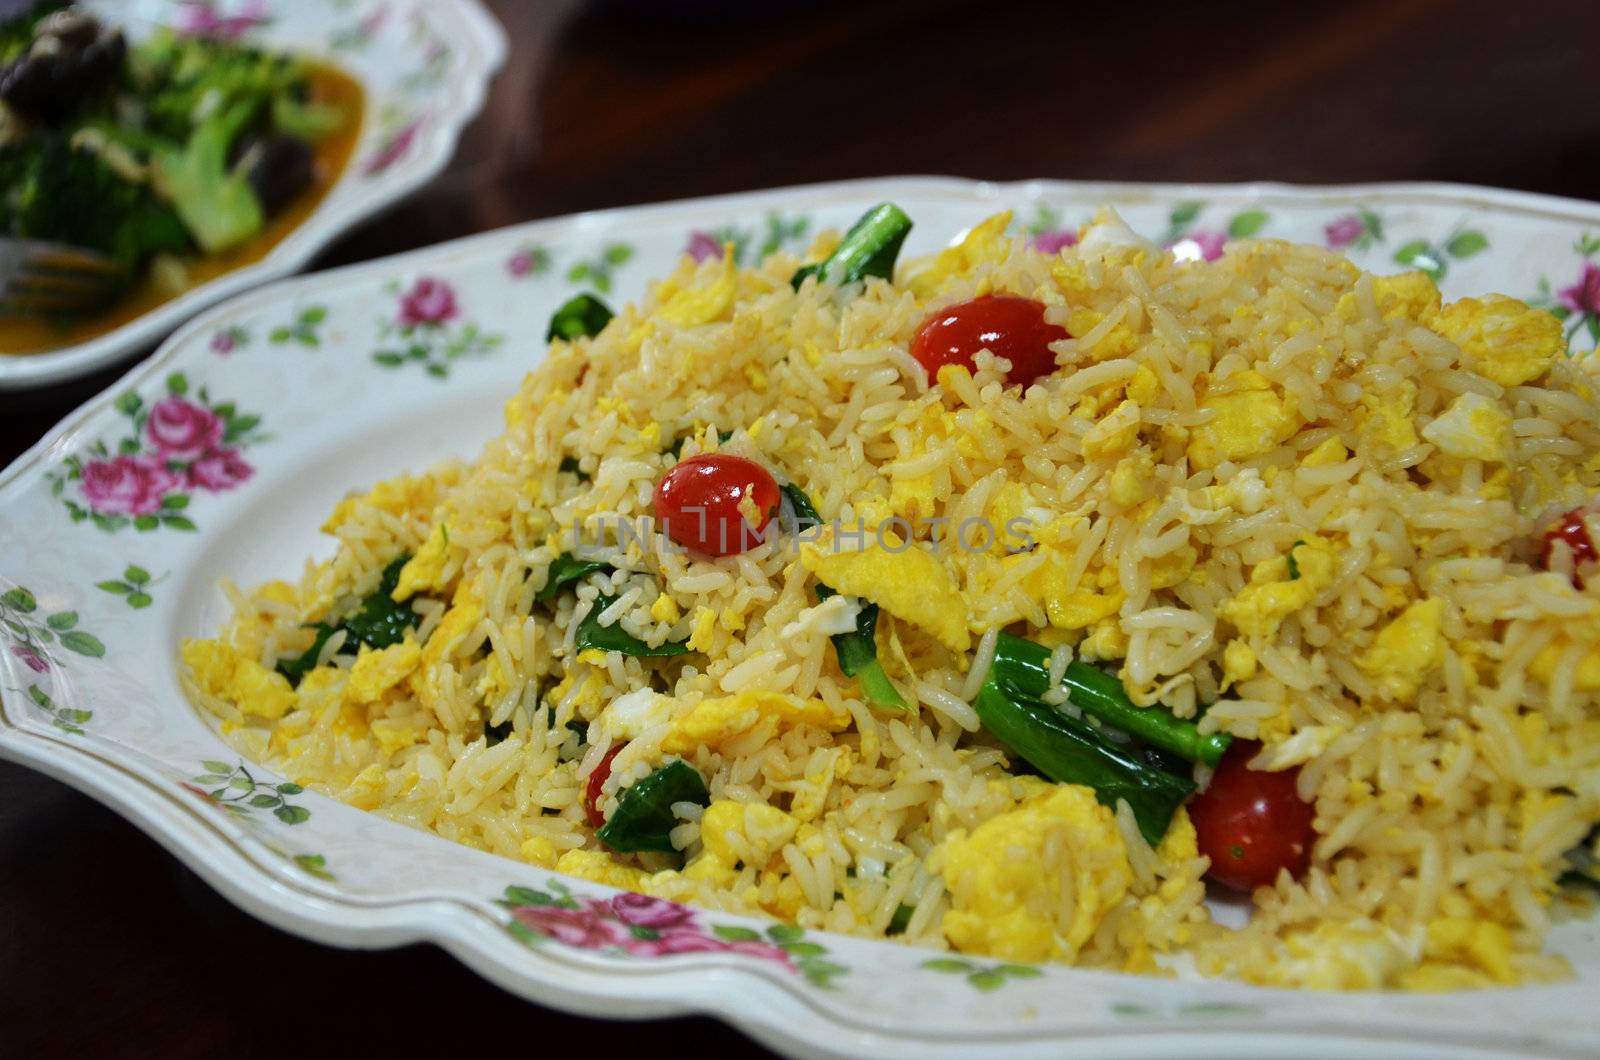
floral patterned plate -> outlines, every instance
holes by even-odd
[[[367,94],[364,122],[350,163],[310,217],[256,262],[224,274],[96,338],[46,353],[9,356],[0,351],[0,390],[28,389],[80,377],[145,349],[199,311],[240,292],[295,273],[332,240],[361,221],[401,201],[437,175],[448,162],[462,129],[482,107],[490,79],[505,60],[507,45],[502,29],[475,0],[81,0],[85,5],[137,38],[165,25],[180,32],[259,42],[262,46],[328,58],[359,81]]]
[[[225,615],[219,577],[249,582],[299,569],[324,515],[347,490],[452,453],[467,456],[499,430],[502,402],[541,355],[550,312],[578,290],[631,300],[683,253],[706,254],[731,239],[746,262],[775,247],[800,247],[819,226],[845,226],[872,203],[894,199],[917,221],[908,253],[927,253],[993,210],[1014,207],[1020,228],[1045,247],[1063,245],[1099,202],[1115,203],[1135,227],[1193,257],[1212,257],[1228,239],[1256,234],[1335,244],[1372,269],[1427,268],[1452,296],[1497,289],[1545,303],[1564,319],[1575,352],[1591,350],[1600,331],[1600,206],[1448,185],[1320,188],[978,183],[911,177],[784,190],[549,220],[257,290],[191,321],[153,357],[63,423],[0,478],[0,751],[117,807],[235,902],[272,923],[319,940],[363,948],[432,940],[514,993],[572,1011],[623,1018],[707,1011],[794,1055],[895,1057],[1295,1055],[1332,1057],[1373,1050],[1385,1056],[1594,1055],[1600,1050],[1600,932],[1592,919],[1561,923],[1550,943],[1573,960],[1578,977],[1560,985],[1430,996],[1303,994],[1187,977],[1165,980],[973,959],[807,931],[640,898],[451,844],[317,794],[234,755],[180,693],[174,666],[180,638],[213,630]]]

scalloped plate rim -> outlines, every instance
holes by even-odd
[[[621,966],[573,954],[518,948],[468,900],[455,895],[425,895],[366,901],[292,874],[283,865],[254,857],[249,845],[199,816],[153,779],[63,737],[14,726],[0,703],[0,756],[41,770],[105,803],[154,838],[237,906],[296,935],[350,947],[391,947],[424,940],[439,945],[489,979],[520,996],[579,1014],[635,1019],[706,1012],[733,1024],[764,1043],[797,1055],[882,1055],[915,1047],[917,1055],[1059,1054],[1069,1042],[1022,1028],[920,1036],[916,1028],[851,1023],[819,1007],[764,968],[730,958],[681,957],[664,966]],[[834,182],[586,212],[517,225],[326,272],[271,283],[198,315],[173,334],[155,354],[74,411],[0,474],[0,496],[19,486],[33,467],[129,386],[151,381],[210,324],[256,302],[286,302],[301,289],[326,288],[506,239],[510,233],[547,234],[608,224],[622,217],[659,220],[805,195],[859,199],[871,189],[903,188],[990,199],[1068,192],[1082,196],[1171,198],[1185,196],[1369,203],[1403,199],[1532,213],[1600,225],[1600,204],[1468,185],[1419,183],[1309,186],[1276,183],[1160,184],[1040,180],[989,182],[940,177],[906,177]],[[1335,1056],[1359,1043],[1383,1043],[1390,1055],[1586,1055],[1568,1039],[1553,1040],[1510,1033],[1497,1040],[1456,1036],[1439,1026],[1332,1023],[1262,1023],[1181,1017],[1154,1024],[1113,1024],[1070,1032],[1102,1056],[1193,1055],[1197,1035],[1237,1056],[1271,1056],[1293,1046],[1306,1055]],[[807,1031],[784,1026],[772,1017],[787,1006],[821,1022]],[[559,964],[562,980],[530,971],[528,961]],[[626,1012],[619,1010],[618,980],[632,988]],[[849,1036],[831,1040],[817,1033],[827,1027]],[[1292,992],[1257,987],[1268,997]],[[730,982],[761,991],[726,990]],[[1540,990],[1536,985],[1498,993]]]

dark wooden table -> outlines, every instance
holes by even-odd
[[[374,221],[332,247],[318,266],[344,264],[514,222],[592,208],[866,175],[943,173],[1002,179],[1033,177],[1331,182],[1398,179],[1463,181],[1591,198],[1600,193],[1600,97],[1594,73],[1600,6],[1591,0],[1462,3],[1445,0],[1352,0],[1342,3],[1004,3],[961,0],[796,0],[775,4],[499,0],[493,4],[513,39],[512,58],[450,171],[397,215]],[[757,1052],[737,1034],[706,1019],[610,1026],[535,1008],[497,991],[432,947],[370,953],[336,951],[277,932],[232,909],[113,812],[40,775],[0,763],[0,1055],[37,1056],[383,1056],[511,1045],[534,1054],[563,1039],[596,1047]],[[76,405],[111,382],[122,369],[54,391],[0,397],[0,464],[8,463]],[[770,10],[733,19],[720,14],[744,5]],[[653,7],[691,10],[676,19],[650,15]]]

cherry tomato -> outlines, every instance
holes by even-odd
[[[713,557],[739,554],[758,543],[757,538],[779,505],[780,489],[771,474],[753,461],[733,455],[714,453],[690,457],[676,464],[661,478],[654,493],[654,512],[667,534],[678,543],[694,551]],[[753,501],[758,521],[749,525],[739,508],[747,498]]]
[[[986,348],[997,357],[1005,357],[1012,365],[1007,377],[1009,384],[1025,386],[1055,371],[1056,365],[1049,343],[1070,337],[1065,328],[1044,321],[1044,304],[1022,297],[989,295],[940,309],[923,324],[912,341],[911,353],[926,369],[930,384],[937,382],[938,369],[950,363],[973,369],[977,352]]]
[[[1298,768],[1274,772],[1251,770],[1246,763],[1262,749],[1260,743],[1236,740],[1221,760],[1207,789],[1189,802],[1187,811],[1196,829],[1199,852],[1210,858],[1209,877],[1224,885],[1244,892],[1273,882],[1282,868],[1298,878],[1308,866],[1314,839],[1314,807],[1300,798],[1296,790]]]
[[[1552,556],[1554,543],[1558,540],[1564,541],[1571,553],[1573,565],[1572,581],[1576,589],[1583,589],[1584,581],[1577,572],[1582,566],[1600,561],[1600,553],[1590,532],[1587,518],[1592,509],[1578,508],[1568,512],[1546,532],[1541,557],[1541,565],[1548,569]]]
[[[583,804],[590,824],[595,828],[600,828],[607,822],[599,806],[603,785],[609,777],[614,759],[627,744],[618,742],[610,748],[588,777],[583,800]]]

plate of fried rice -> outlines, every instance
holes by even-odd
[[[709,1012],[794,1055],[1396,1055],[1593,1055],[1600,955],[1592,898],[1600,877],[1600,206],[1457,186],[1163,186],[898,178],[774,191],[546,220],[253,292],[197,320],[0,475],[0,752],[88,791],[137,822],[235,902],[283,928],[348,946],[436,941],[504,987],[547,1005],[614,1018]]]

